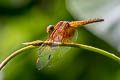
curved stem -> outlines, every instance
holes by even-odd
[[[54,46],[61,46],[72,47],[81,48],[95,52],[99,53],[112,59],[118,62],[119,64],[120,62],[120,58],[115,55],[114,54],[101,49],[86,45],[82,44],[74,43],[63,43],[55,42],[54,41]],[[0,65],[0,70],[13,58],[19,54],[25,51],[26,50],[27,50],[31,49],[36,48],[42,44],[45,43],[45,45],[47,45],[51,46],[51,44],[53,44],[52,42],[41,41],[40,40],[36,41],[24,43],[25,45],[29,45],[25,47],[18,50],[14,52],[4,60],[3,61]]]
[[[27,46],[18,50],[14,52],[9,56],[5,59],[4,59],[0,65],[0,70],[13,58],[19,54],[25,51],[26,50],[28,50],[36,47],[31,45],[29,46]]]
[[[94,46],[90,46],[82,44],[76,44],[72,43],[67,45],[74,46],[85,49],[91,51],[96,52],[103,55],[115,60],[116,61],[120,64],[120,58],[114,54],[101,49],[93,47]]]

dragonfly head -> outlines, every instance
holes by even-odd
[[[50,25],[48,26],[47,27],[47,33],[50,35],[53,31],[54,29],[54,25]]]

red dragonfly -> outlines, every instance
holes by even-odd
[[[74,21],[70,22],[66,21],[62,21],[58,22],[55,26],[51,25],[50,24],[47,28],[47,33],[49,33],[49,36],[47,40],[45,41],[49,42],[49,41],[53,43],[53,45],[49,46],[48,45],[44,46],[45,44],[43,43],[40,48],[39,56],[37,60],[37,68],[40,70],[47,65],[50,60],[53,56],[54,52],[55,54],[57,50],[58,50],[58,48],[62,55],[65,51],[66,49],[67,48],[63,48],[63,50],[59,47],[55,47],[54,44],[54,42],[59,42],[63,43],[68,42],[72,42],[73,38],[74,37],[76,28],[87,24],[98,22],[104,21],[104,19],[99,19],[99,18],[97,19],[93,19],[81,21]]]

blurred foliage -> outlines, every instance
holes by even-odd
[[[27,51],[20,55],[15,58],[8,63],[0,74],[0,79],[3,80],[80,80],[120,80],[120,65],[112,60],[104,56],[88,51],[80,49],[71,48],[64,56],[59,58],[59,56],[54,59],[54,63],[50,65],[49,65],[40,71],[39,72],[36,68],[36,64],[35,64],[38,54],[38,49]],[[0,49],[0,62],[8,56],[12,52],[24,46],[20,43],[36,40],[45,40],[48,36],[46,32],[46,26],[50,24],[55,24],[59,21],[63,20],[67,21],[71,21],[74,20],[72,16],[69,13],[66,8],[65,0],[0,0],[0,40],[1,44]],[[110,52],[116,53],[116,55],[119,55],[118,51],[102,40],[98,38],[89,32],[89,31],[82,27],[78,29],[78,33],[79,35],[77,41],[77,43],[81,43],[86,44],[100,48],[106,50]],[[3,79],[1,79],[2,77],[3,75]],[[100,16],[95,16],[98,17]]]
[[[120,0],[90,0],[92,1],[86,0],[66,0],[67,2],[67,7],[69,11],[73,17],[79,20],[84,19],[99,18],[103,18],[105,20],[104,23],[96,24],[95,23],[94,27],[85,27],[94,34],[96,35],[107,42],[108,43],[114,47],[118,50],[120,51],[120,22],[119,24],[120,16]],[[89,25],[92,26],[94,25]]]

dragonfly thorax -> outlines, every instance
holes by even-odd
[[[50,35],[48,39],[48,41],[58,42],[62,42],[62,43],[66,42],[70,42],[71,41],[73,36],[74,36],[75,30],[75,28],[71,27],[69,23],[70,22],[64,21],[60,21],[54,28],[54,29]]]

